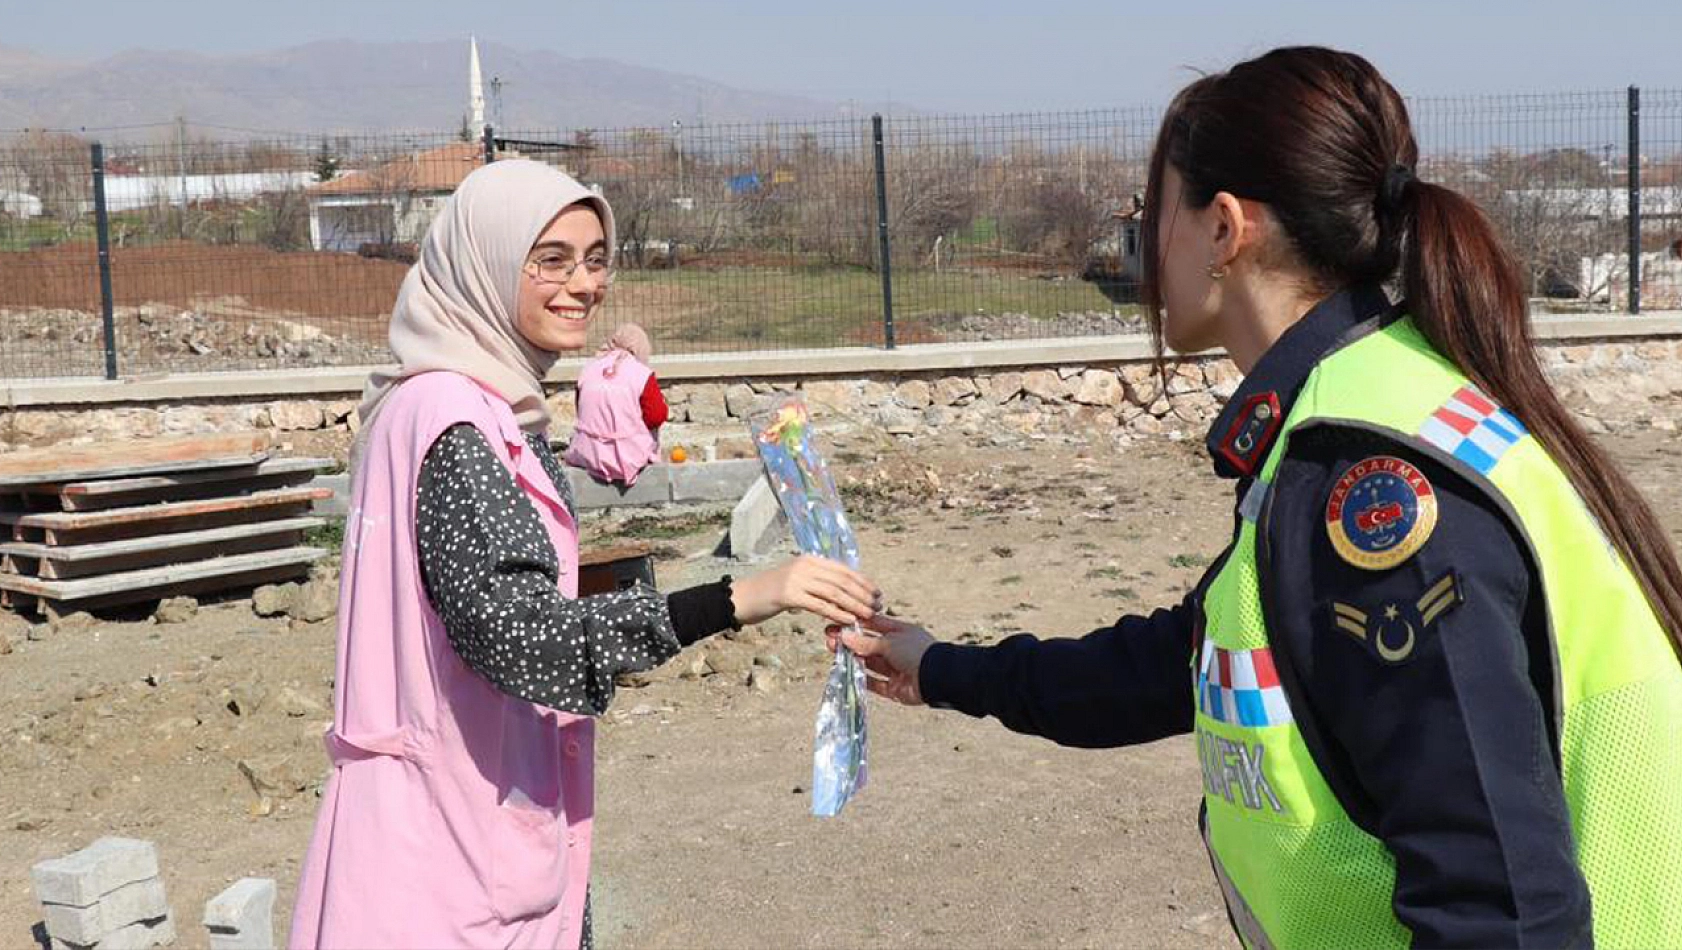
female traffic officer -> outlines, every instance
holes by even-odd
[[[921,628],[880,618],[866,635],[831,635],[866,657],[885,696],[997,717],[1009,728],[1074,746],[1113,747],[1194,731],[1203,775],[1202,829],[1234,926],[1248,946],[1682,946],[1682,663],[1682,572],[1650,508],[1552,393],[1534,354],[1522,281],[1485,218],[1467,197],[1416,178],[1418,152],[1402,98],[1362,57],[1320,48],[1283,48],[1190,84],[1167,109],[1153,155],[1146,213],[1147,300],[1158,339],[1182,353],[1223,346],[1247,377],[1208,434],[1216,474],[1236,482],[1233,540],[1183,603],[1076,639],[1011,638],[990,648],[937,643]]]

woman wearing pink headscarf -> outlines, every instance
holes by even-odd
[[[577,423],[564,460],[585,470],[596,480],[630,488],[642,471],[659,457],[658,429],[667,419],[669,410],[649,363],[653,347],[646,332],[635,323],[619,326],[595,357],[581,368],[577,382]]]
[[[558,171],[535,162],[509,160],[470,174],[435,220],[399,293],[389,335],[398,368],[372,376],[361,407],[342,569],[334,723],[325,740],[333,766],[299,884],[290,938],[293,947],[589,947],[588,887],[593,809],[594,719],[610,702],[616,674],[653,667],[702,637],[798,606],[842,623],[870,618],[879,595],[867,579],[836,563],[806,557],[738,582],[730,579],[663,596],[645,587],[577,599],[578,534],[568,482],[546,443],[548,415],[540,382],[559,353],[579,350],[607,291],[615,231],[608,203]]]

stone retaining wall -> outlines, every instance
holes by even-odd
[[[1203,358],[1169,364],[1165,387],[1149,361],[1128,360],[1104,364],[880,373],[845,378],[820,376],[767,380],[681,380],[665,386],[673,417],[662,441],[702,450],[712,445],[725,455],[741,455],[741,418],[759,395],[775,391],[800,391],[821,421],[878,428],[901,438],[936,433],[969,435],[1070,432],[1131,438],[1200,436],[1241,380],[1235,366],[1225,358]],[[270,400],[224,399],[0,409],[0,450],[162,435],[268,429],[293,451],[344,457],[355,428],[355,393],[330,397]],[[1593,432],[1631,425],[1673,430],[1681,417],[1676,396],[1682,396],[1682,339],[1657,337],[1610,340],[1560,340],[1542,344],[1543,361],[1566,399]],[[551,393],[555,435],[565,437],[574,422],[570,385]]]

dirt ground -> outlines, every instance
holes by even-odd
[[[783,620],[693,648],[617,698],[600,731],[594,900],[601,947],[1233,947],[1195,827],[1199,782],[1193,752],[1183,737],[1125,751],[1071,751],[957,714],[872,703],[871,786],[835,820],[808,815],[812,723],[827,662],[814,622]],[[28,946],[40,916],[29,886],[29,866],[113,833],[156,841],[184,947],[204,946],[200,914],[206,898],[244,875],[278,879],[277,936],[282,938],[326,763],[318,738],[330,715],[334,626],[255,617],[249,599],[228,599],[179,624],[108,618],[82,629],[9,629],[0,667],[0,946]],[[1178,598],[1223,545],[1231,502],[1193,441],[1114,446],[1047,439],[1012,448],[926,443],[879,453],[874,443],[836,438],[833,467],[846,480],[867,569],[880,579],[896,612],[921,620],[943,637],[988,643],[1015,631],[1073,635]],[[714,509],[665,520],[596,518],[591,535],[649,537],[661,545],[661,585],[679,587],[742,568],[712,557],[724,519]],[[1681,449],[1673,435],[1649,430],[1606,438],[1656,504],[1673,535],[1682,537],[1682,507],[1667,489]]]

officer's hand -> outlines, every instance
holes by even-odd
[[[877,614],[866,623],[862,632],[836,626],[826,627],[827,645],[832,652],[842,644],[860,657],[869,673],[868,686],[872,692],[905,705],[923,705],[918,676],[922,659],[928,648],[936,642],[935,638],[919,626],[902,622],[883,614]]]

